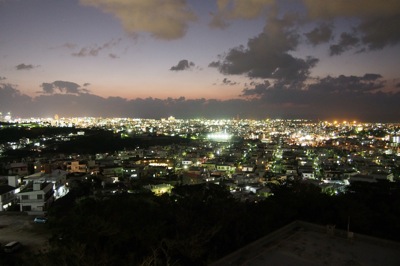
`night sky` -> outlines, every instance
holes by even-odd
[[[179,118],[296,118],[394,122],[400,122],[400,0],[339,0],[331,1],[309,0],[93,0],[0,0],[0,113],[12,112],[13,117],[93,116],[112,117],[156,118],[172,116]]]

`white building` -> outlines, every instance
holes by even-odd
[[[302,179],[316,179],[314,173],[312,172],[302,172]]]
[[[66,180],[67,172],[59,169],[56,169],[49,173],[42,172],[33,174],[34,175],[27,176],[23,179],[23,183],[27,184],[31,182],[38,183],[49,183],[53,184],[54,197],[57,199],[66,195],[69,191],[68,187],[66,186],[67,182]]]
[[[54,196],[53,183],[49,182],[32,181],[26,185],[22,191],[17,194],[20,200],[20,211],[35,212],[45,212],[54,200]]]

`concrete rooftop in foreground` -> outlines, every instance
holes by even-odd
[[[346,231],[336,229],[330,230],[326,227],[300,221],[296,221],[254,242],[223,258],[212,264],[214,266],[225,265],[250,265],[254,266],[263,265],[294,265],[298,266],[319,265],[342,265],[351,266],[355,265],[382,266],[396,266],[400,265],[400,243],[353,233],[353,237],[349,238]]]

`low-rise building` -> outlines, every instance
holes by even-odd
[[[21,162],[19,163],[11,163],[10,165],[9,174],[11,175],[15,175],[24,176],[28,175],[28,167],[27,163]]]
[[[54,197],[57,199],[66,195],[69,191],[68,187],[66,185],[66,180],[67,172],[63,170],[59,169],[54,170],[46,172],[42,172],[38,173],[28,176],[24,177],[23,181],[24,181],[25,184],[29,184],[30,182],[39,183],[43,183],[47,182],[53,184]]]
[[[22,190],[16,195],[19,197],[20,205],[20,211],[35,212],[42,212],[46,211],[54,200],[54,196],[53,183],[50,182],[32,181],[25,186],[23,190]]]
[[[71,173],[86,173],[88,168],[88,166],[86,162],[82,161],[72,161],[67,164],[67,171]]]
[[[121,166],[116,165],[112,166],[102,167],[100,171],[105,177],[110,177],[119,176],[119,177],[123,175],[123,167]]]

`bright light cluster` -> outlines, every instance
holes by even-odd
[[[233,136],[227,133],[211,133],[213,134],[208,134],[207,137],[209,139],[219,141],[226,141],[230,139]]]

